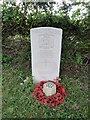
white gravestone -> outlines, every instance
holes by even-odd
[[[32,71],[33,81],[34,83],[38,83],[42,80],[55,80],[58,76],[59,78],[60,62],[61,50],[62,34],[62,29],[50,27],[39,27],[37,28],[33,28],[30,30],[31,40],[31,45],[32,61]]]

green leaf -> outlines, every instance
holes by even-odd
[[[79,51],[78,53],[77,51],[76,56],[76,61],[78,65],[81,61],[82,57]]]

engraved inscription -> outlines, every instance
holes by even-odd
[[[50,35],[46,34],[48,35],[43,34],[41,36],[40,34],[39,43],[39,48],[44,49],[49,49],[54,47],[54,42],[53,35]]]
[[[53,88],[54,84],[55,83],[49,82],[47,84],[46,82],[46,87],[49,88]]]

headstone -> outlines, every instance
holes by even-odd
[[[61,50],[62,34],[62,29],[50,27],[39,27],[37,28],[33,28],[30,30],[31,38],[31,46],[32,62],[32,71],[33,81],[34,83],[38,83],[42,80],[55,80],[58,76],[59,78],[60,62]]]

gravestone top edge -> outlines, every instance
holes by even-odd
[[[37,27],[35,28],[31,28],[30,31],[42,29],[51,29],[61,31],[63,31],[63,29],[54,27]]]

